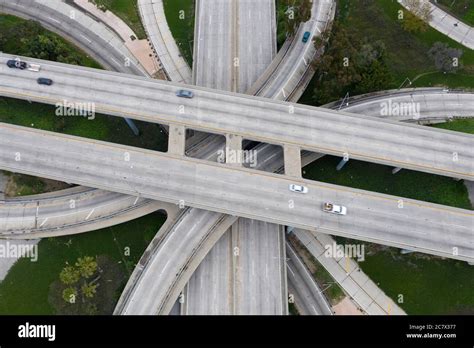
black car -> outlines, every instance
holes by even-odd
[[[45,78],[38,78],[37,81],[37,83],[43,85],[47,85],[49,86],[53,84],[53,81],[51,79]]]
[[[7,66],[11,68],[17,68],[23,70],[27,68],[27,63],[19,60],[8,60],[7,62]]]

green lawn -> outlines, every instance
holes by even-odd
[[[474,314],[474,267],[469,265],[465,262],[452,260],[445,260],[438,258],[427,258],[420,254],[401,255],[398,249],[389,248],[366,257],[365,262],[359,262],[360,267],[376,283],[382,288],[387,295],[396,301],[399,294],[403,295],[404,303],[398,304],[409,314]]]
[[[474,2],[471,0],[437,0],[438,6],[449,12],[456,17],[460,19],[464,22],[474,27]]]
[[[163,2],[166,18],[172,34],[179,48],[182,55],[189,65],[192,66],[193,58],[194,28],[194,19],[195,13],[194,0],[164,0]],[[182,14],[184,14],[184,18],[180,18]]]
[[[44,179],[32,176],[8,172],[2,172],[6,175],[10,177],[12,182],[14,182],[16,188],[14,194],[10,195],[15,197],[20,196],[25,196],[39,194],[47,191],[47,186]],[[8,192],[10,194],[13,192]],[[7,189],[5,192],[7,192],[8,188]]]
[[[154,124],[136,121],[135,122],[140,131],[140,136],[135,136],[122,118],[118,117],[100,114],[96,114],[94,119],[90,120],[83,117],[73,116],[59,117],[55,115],[55,106],[39,103],[30,103],[26,101],[9,98],[0,97],[0,122],[2,122],[56,132],[126,145],[150,149],[160,151],[167,151],[167,137],[162,131],[157,124]]]
[[[20,259],[11,269],[4,281],[0,283],[0,314],[4,315],[23,314],[33,315],[38,314],[54,314],[53,308],[48,301],[49,288],[52,283],[59,278],[59,273],[66,263],[72,263],[80,256],[96,256],[105,255],[119,264],[128,278],[148,245],[165,220],[163,215],[156,213],[117,226],[83,234],[41,240],[38,249],[38,262],[32,262],[28,259]],[[119,285],[119,290],[111,301],[116,302],[125,283]],[[130,247],[130,256],[125,256],[124,251],[126,247]]]
[[[138,39],[146,39],[146,34],[142,24],[137,4],[137,0],[89,0],[90,2],[94,2],[100,9],[108,10],[112,12],[123,20],[135,33],[138,37]]]
[[[444,129],[461,132],[467,133],[474,134],[474,119],[462,119],[458,120],[455,120],[450,122],[434,125],[434,127]]]

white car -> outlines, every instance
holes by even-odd
[[[304,194],[308,192],[308,188],[304,186],[294,184],[290,184],[289,186],[289,190],[293,192],[302,193]]]
[[[347,208],[343,206],[338,205],[331,203],[327,202],[323,204],[323,211],[330,213],[341,215],[346,215],[347,211]]]
[[[38,64],[28,64],[27,70],[28,69],[30,71],[39,72],[41,68],[42,67]]]

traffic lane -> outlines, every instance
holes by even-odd
[[[260,108],[254,109],[250,112],[244,107],[248,100],[242,105],[227,103],[221,104],[222,98],[217,100],[215,95],[207,101],[198,97],[193,100],[182,101],[187,113],[172,111],[177,105],[174,89],[167,85],[165,94],[168,101],[162,100],[157,104],[156,94],[151,92],[146,100],[142,100],[145,93],[132,97],[128,94],[120,99],[120,110],[115,109],[116,113],[133,118],[123,109],[136,110],[137,104],[143,109],[150,108],[150,116],[141,119],[157,121],[156,110],[166,110],[186,122],[194,123],[197,119],[197,127],[207,128],[206,124],[213,124],[212,132],[225,132],[228,127],[239,130],[230,132],[236,134],[243,133],[247,137],[272,141],[280,143],[282,139],[289,143],[293,141],[307,149],[314,149],[314,140],[319,147],[324,142],[324,148],[317,148],[322,152],[342,155],[337,151],[345,150],[350,156],[376,162],[437,173],[437,167],[443,167],[443,174],[462,176],[462,173],[471,173],[473,164],[469,159],[473,157],[473,137],[464,134],[404,125],[396,122],[375,123],[381,122],[372,118],[351,117],[349,124],[347,117],[341,118],[337,112],[328,119],[326,113],[318,109],[316,118],[311,116],[312,111],[300,106],[295,107],[295,113],[309,113],[308,117],[294,117],[299,121],[294,124],[288,124],[287,115],[288,109],[283,113],[278,105],[268,105],[264,102],[260,102]],[[89,80],[87,86],[81,88],[80,95],[89,94],[85,100],[93,100],[98,94],[102,94],[98,102],[113,99],[114,93],[104,94],[105,87],[92,93]],[[213,115],[214,121],[206,115],[224,112],[228,115],[219,118],[217,114]],[[32,83],[24,82],[19,88],[31,88]],[[54,92],[54,85],[49,89],[42,88],[42,93]],[[372,127],[378,126],[378,132],[374,132],[372,128],[367,128],[369,119]],[[79,93],[72,88],[70,98],[74,98]],[[104,108],[114,114],[113,104]],[[279,127],[267,125],[272,120]],[[254,135],[254,129],[259,131],[262,135]],[[281,110],[270,113],[272,107]],[[397,137],[393,137],[394,131],[401,134]],[[312,142],[310,146],[301,139]],[[457,153],[457,161],[452,158]],[[59,88],[56,93],[63,94]],[[78,83],[72,83],[79,88]],[[96,108],[102,108],[99,103]],[[357,150],[351,151],[354,146]],[[236,125],[237,120],[242,121]],[[114,87],[108,85],[109,89]]]
[[[315,230],[321,229],[335,234],[342,227],[352,235],[359,235],[376,239],[380,238],[413,242],[413,246],[429,244],[434,235],[439,244],[449,238],[462,252],[472,253],[472,212],[402,198],[404,208],[399,208],[399,198],[304,180],[295,180],[268,173],[251,171],[240,168],[229,168],[223,165],[193,160],[184,160],[150,151],[103,143],[75,138],[67,137],[67,154],[64,150],[64,136],[58,135],[39,136],[33,150],[27,145],[37,131],[27,130],[17,131],[22,127],[14,127],[16,131],[12,135],[12,126],[2,125],[0,133],[5,144],[2,148],[2,166],[15,167],[22,171],[46,174],[55,178],[65,176],[90,186],[89,182],[125,193],[139,193],[148,198],[168,200],[175,203],[182,199],[187,204],[228,213],[237,212],[245,217],[255,218]],[[348,216],[336,216],[323,212],[321,208],[324,200],[346,205],[348,209]],[[294,182],[309,186],[309,194],[292,194],[288,189],[288,185]],[[21,162],[14,162],[13,157],[20,149],[24,154]],[[374,230],[374,219],[385,219],[383,224]],[[124,152],[130,153],[131,162],[123,161]],[[450,243],[441,247],[445,252],[453,247]],[[427,235],[426,230],[437,233]],[[97,163],[104,167],[98,170]]]

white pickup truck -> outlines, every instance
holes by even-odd
[[[29,71],[39,72],[41,67],[39,64],[29,64],[28,63],[27,68]]]
[[[338,205],[331,203],[327,202],[323,204],[323,211],[330,213],[341,215],[346,215],[347,211],[347,208],[343,206]]]

